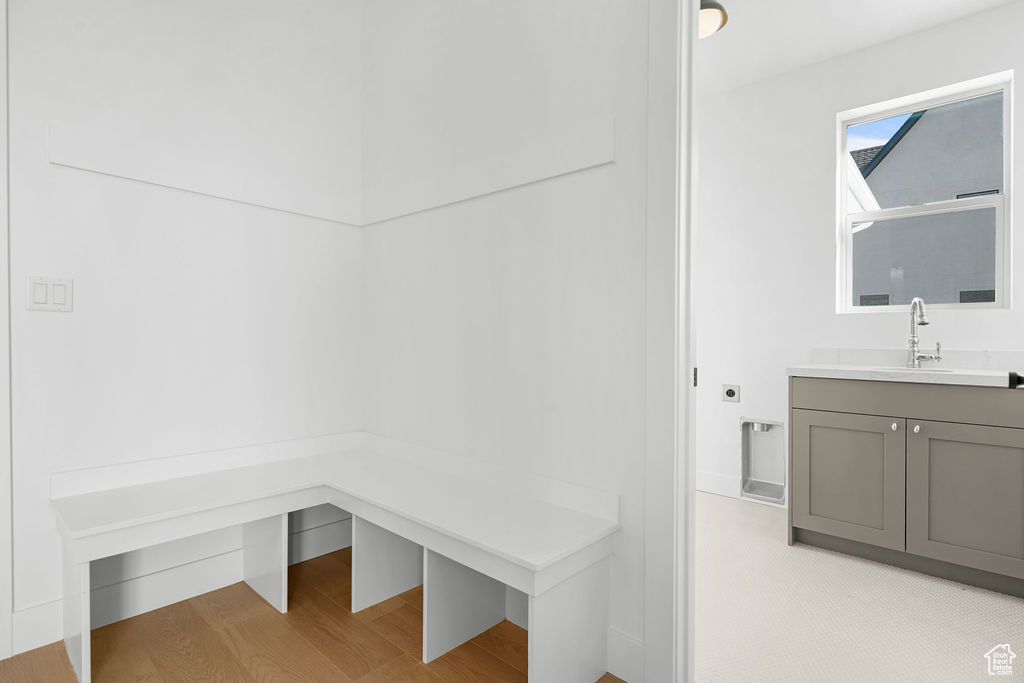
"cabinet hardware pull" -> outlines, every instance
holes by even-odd
[[[891,426],[892,431],[898,431],[898,424],[895,422],[893,422]]]
[[[920,425],[915,425],[913,432],[916,434],[920,433],[921,429]]]

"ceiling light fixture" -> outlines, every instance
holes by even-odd
[[[720,3],[713,0],[701,0],[700,6],[698,26],[698,38],[703,39],[715,33],[725,26],[728,20],[728,15],[725,9]]]

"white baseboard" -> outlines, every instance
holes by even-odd
[[[529,596],[523,592],[506,585],[506,602],[505,617],[512,623],[524,629],[528,629],[529,618]]]
[[[305,561],[352,545],[352,519],[348,518],[309,529],[295,532],[289,534],[289,564],[294,564]]]
[[[242,551],[239,549],[115,584],[91,590],[91,626],[96,628],[234,584],[242,580]]]
[[[13,654],[16,655],[61,640],[62,636],[62,602],[58,600],[15,611],[12,618],[13,632]]]
[[[242,550],[238,548],[232,550],[159,571],[109,585],[97,587],[92,590],[92,627],[96,628],[243,581]],[[300,562],[351,545],[351,519],[348,518],[289,534],[289,564]]]
[[[237,528],[229,528],[104,559],[94,563],[91,613],[93,629],[232,584],[242,580],[241,552]],[[62,602],[58,600],[15,612],[13,621],[15,654],[59,641],[63,637]]]
[[[622,679],[628,683],[644,683],[644,644],[614,628],[608,628],[608,656],[607,669],[609,673]]]
[[[188,537],[93,561],[90,570],[91,587],[94,592],[99,589],[163,572],[238,550],[242,547],[240,526],[227,528]]]
[[[737,478],[706,471],[697,471],[696,476],[696,489],[700,491],[736,498],[740,498],[741,486],[741,481]]]

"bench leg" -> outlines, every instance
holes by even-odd
[[[422,547],[358,517],[352,516],[352,586],[351,609],[355,613],[423,584],[423,570]]]
[[[504,620],[506,613],[506,588],[505,584],[427,549],[424,558],[424,593],[423,662],[430,662]]]
[[[529,597],[528,654],[528,676],[530,683],[592,683],[605,674],[607,665],[608,599],[609,588],[608,559],[605,558],[569,578],[539,595]]]
[[[63,567],[63,629],[65,648],[80,683],[91,683],[90,566],[89,562],[74,562],[66,558]]]
[[[272,517],[243,524],[242,534],[243,544],[243,574],[245,582],[271,605],[281,612],[287,612],[288,524],[288,514],[283,514]]]

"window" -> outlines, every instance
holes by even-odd
[[[838,114],[838,312],[905,310],[916,295],[939,307],[1010,307],[1009,201],[1011,73],[1006,73]]]

